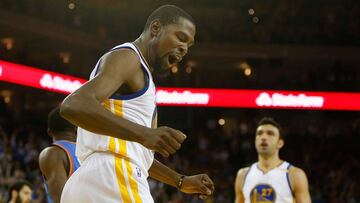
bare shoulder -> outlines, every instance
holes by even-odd
[[[63,114],[66,118],[66,114],[65,110],[67,109],[69,113],[73,113],[68,115],[69,117],[74,115],[74,111],[78,113],[78,109],[84,108],[83,103],[89,100],[88,96],[90,96],[101,102],[108,98],[112,95],[125,83],[130,80],[139,75],[143,76],[143,73],[141,69],[140,60],[134,50],[128,49],[120,49],[109,52],[102,56],[99,62],[99,67],[98,67],[96,76],[83,85],[64,100],[62,107]]]
[[[303,169],[293,166],[292,166],[289,168],[289,172],[290,184],[292,188],[295,193],[298,191],[307,191],[308,186],[308,182],[306,174]]]
[[[135,52],[134,50],[128,49],[119,49],[107,53],[101,58],[100,71],[106,68],[110,68],[117,69],[121,68],[123,70],[127,68],[127,67],[131,68],[134,66],[140,66],[140,60],[138,56]],[[126,64],[126,66],[123,65]]]
[[[306,175],[303,169],[293,166],[292,165],[289,169],[289,175],[295,178],[301,178],[306,177]]]
[[[54,146],[50,146],[42,150],[39,156],[39,165],[42,172],[47,171],[47,169],[54,167],[55,167],[60,163],[62,163],[62,161],[66,161],[67,159],[65,152],[61,148]]]
[[[238,203],[243,203],[244,201],[244,197],[242,189],[243,187],[245,177],[249,169],[249,167],[245,167],[238,170],[234,186],[235,186],[235,202]]]
[[[249,167],[245,167],[240,169],[239,169],[237,173],[237,177],[242,178],[243,178],[248,171],[249,169]]]
[[[292,166],[292,167],[289,168],[289,175],[291,187],[296,201],[297,202],[311,203],[311,197],[309,191],[309,186],[307,178],[305,172],[300,168]]]
[[[242,185],[244,180],[245,176],[247,173],[249,169],[249,167],[246,167],[239,169],[237,173],[236,180],[236,184],[238,185]]]

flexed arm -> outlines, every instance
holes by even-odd
[[[106,135],[125,140],[137,142],[148,148],[156,151],[160,153],[164,156],[168,156],[177,150],[186,137],[184,134],[177,130],[166,127],[162,127],[155,129],[145,127],[115,115],[106,109],[101,103],[112,95],[124,84],[135,77],[144,78],[139,59],[135,52],[127,49],[110,52],[102,58],[98,75],[86,83],[66,98],[61,105],[60,113],[65,118],[75,125],[92,132],[102,135]],[[173,143],[175,144],[169,145],[166,143]],[[143,83],[145,84],[145,79]]]

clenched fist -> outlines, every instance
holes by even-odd
[[[211,179],[210,179],[208,175],[204,174],[198,174],[200,175],[186,176],[184,177],[183,182],[180,189],[183,192],[189,194],[198,194],[201,199],[205,199],[212,195],[215,189],[214,185]]]
[[[144,134],[143,139],[140,143],[149,149],[153,150],[161,154],[162,156],[167,157],[172,154],[173,154],[179,149],[180,149],[182,142],[186,139],[186,135],[180,131],[169,127],[165,126],[153,129],[149,128]]]

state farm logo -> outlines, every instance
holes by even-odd
[[[209,95],[205,93],[193,93],[190,91],[186,91],[180,92],[174,91],[170,92],[163,90],[158,90],[156,94],[156,99],[157,103],[164,104],[208,104],[209,100]]]
[[[269,93],[263,92],[256,98],[256,103],[258,106],[273,107],[302,107],[319,108],[323,107],[324,102],[324,98],[320,96],[308,96],[304,94],[300,94],[296,95],[290,94],[287,95],[279,93],[273,93],[271,96]]]
[[[44,74],[42,78],[40,80],[40,85],[45,88],[53,89],[71,93],[72,92],[79,88],[82,85],[80,81],[76,80],[73,81],[69,79],[63,79],[62,77],[56,76],[53,77],[51,74]]]

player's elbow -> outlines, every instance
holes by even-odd
[[[71,100],[70,102],[71,98],[70,100],[68,96],[61,104],[60,107],[60,114],[63,118],[67,119],[69,116],[70,114],[71,116],[73,109],[72,110]]]
[[[64,99],[65,100],[61,103],[60,110],[60,115],[64,118],[68,120],[72,120],[70,119],[73,118],[80,109],[81,107],[81,102],[79,101],[80,99],[76,94],[72,94],[70,95]]]

